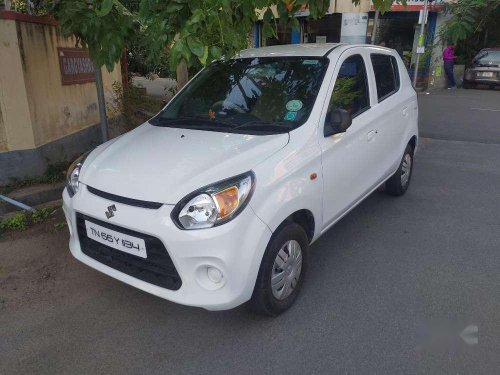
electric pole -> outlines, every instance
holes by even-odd
[[[377,28],[378,26],[378,22],[380,10],[379,12],[378,8],[375,12],[374,23],[371,38],[371,44],[373,45],[375,44]]]
[[[420,55],[424,53],[425,52],[424,48],[424,39],[425,25],[427,17],[428,0],[424,0],[424,6],[422,15],[422,19],[419,37],[418,36],[417,48],[417,52],[416,50],[417,56],[415,66],[415,70],[413,80],[413,84],[414,88],[416,88],[419,65]]]

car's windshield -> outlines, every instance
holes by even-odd
[[[485,50],[487,51],[482,51],[474,58],[474,62],[479,65],[500,65],[500,50]]]
[[[284,57],[280,58],[247,58],[216,62],[204,69],[160,114],[150,121],[154,125],[253,134],[271,134],[288,132],[302,125],[308,118],[313,106],[328,64],[327,58],[309,57]]]

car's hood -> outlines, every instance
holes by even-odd
[[[289,134],[267,135],[263,136],[161,127],[147,123],[126,134],[97,148],[87,158],[81,171],[80,180],[84,184],[109,193],[125,197],[168,204],[175,204],[186,195],[204,186],[250,170],[286,145],[289,139]]]

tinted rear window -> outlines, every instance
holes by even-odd
[[[371,59],[376,81],[377,93],[379,102],[391,95],[399,90],[400,84],[399,74],[397,62],[393,56],[382,54],[371,54]]]
[[[474,62],[479,65],[500,65],[500,50],[482,50],[484,51],[480,51],[478,55],[474,58]]]

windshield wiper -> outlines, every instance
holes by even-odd
[[[289,122],[281,121],[272,123],[267,121],[259,120],[254,120],[241,124],[221,119],[212,119],[201,116],[180,116],[176,118],[168,118],[166,119],[158,118],[158,125],[165,125],[191,121],[198,123],[203,123],[198,126],[193,125],[193,128],[201,129],[208,128],[215,128],[227,130],[231,132],[235,130],[245,129],[250,130],[254,130],[266,132],[280,132],[278,133],[288,132],[292,129]]]
[[[180,116],[176,118],[158,118],[159,124],[166,124],[180,122],[191,121],[202,122],[206,124],[218,126],[228,127],[233,128],[236,124],[232,122],[227,121],[220,119],[212,119],[202,116],[196,116]]]
[[[254,120],[256,121],[251,121],[237,126],[233,128],[233,130],[240,129],[245,129],[270,130],[277,130],[281,132],[284,130],[286,132],[290,131],[293,128],[289,127],[290,123],[282,121],[276,122],[271,123],[266,121],[260,120]]]

